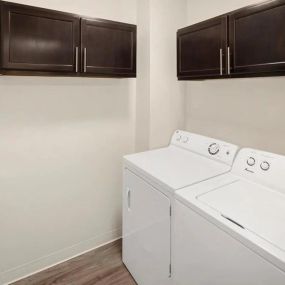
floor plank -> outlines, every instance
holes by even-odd
[[[137,285],[125,267],[122,262],[122,257],[121,253],[122,249],[121,239],[112,243],[90,252],[72,259],[68,261],[26,278],[16,282],[10,285],[95,285]]]

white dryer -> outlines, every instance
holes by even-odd
[[[174,254],[174,285],[181,285],[272,285],[285,285],[285,157],[250,149],[242,149],[238,155],[234,163],[232,172],[219,177],[179,191],[175,195],[173,248]]]
[[[170,145],[164,148],[126,156],[124,160],[123,218],[123,261],[139,285],[166,285],[171,283],[171,209],[173,193],[177,190],[217,176],[230,171],[237,149],[236,145],[205,137],[181,131],[176,131],[173,136]]]

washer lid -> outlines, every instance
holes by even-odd
[[[196,198],[219,212],[225,217],[235,222],[254,234],[270,243],[285,252],[285,196],[281,193],[254,183],[239,180],[197,197]]]
[[[196,183],[224,173],[230,170],[230,166],[205,157],[201,155],[173,146],[168,146],[170,147],[129,155],[125,157],[125,163],[146,175],[151,179],[153,179],[159,184],[165,185],[172,190],[176,190]]]

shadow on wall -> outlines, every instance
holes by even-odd
[[[32,77],[2,77],[0,80],[0,123],[11,124],[41,124],[68,121],[69,123],[73,121],[96,120],[111,120],[115,119],[120,120],[129,118],[131,109],[130,105],[132,93],[132,84],[130,84],[133,79],[107,79],[85,78],[54,78]]]

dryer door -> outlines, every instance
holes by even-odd
[[[170,280],[170,199],[154,188],[142,179],[125,168],[124,175],[123,208],[123,261],[139,285],[166,285]]]

